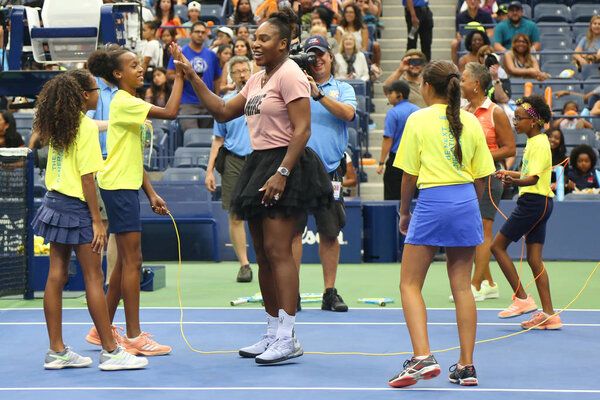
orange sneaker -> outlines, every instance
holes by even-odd
[[[520,322],[523,329],[531,329],[548,330],[552,330],[561,329],[563,325],[559,316],[555,315],[548,317],[548,315],[542,312],[537,312],[527,321]]]
[[[166,345],[161,345],[149,338],[153,336],[146,332],[142,332],[137,338],[132,340],[126,337],[124,339],[124,347],[127,352],[134,355],[154,356],[159,355],[165,355],[171,353],[171,347]]]
[[[500,312],[498,315],[499,318],[509,318],[517,316],[537,310],[537,305],[535,301],[530,294],[526,299],[521,299],[514,297],[512,304],[506,309]]]
[[[92,344],[101,346],[102,344],[99,335],[95,326],[93,326],[86,337],[86,341]],[[119,330],[123,331],[124,329],[115,325],[111,325],[113,336],[117,344],[118,345],[123,346],[124,341],[124,337],[119,333]]]

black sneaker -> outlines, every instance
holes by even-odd
[[[298,294],[297,305],[296,311],[298,312],[302,310],[301,301],[301,296],[302,295]]]
[[[441,372],[440,367],[433,355],[430,355],[429,357],[423,360],[419,360],[414,357],[404,362],[403,366],[404,370],[389,380],[388,384],[393,387],[404,387],[416,384],[418,380],[423,379],[428,380],[437,377]]]
[[[327,288],[323,296],[321,309],[324,310],[340,312],[345,312],[348,310],[348,306],[344,302],[341,296],[337,292],[336,288]]]
[[[478,385],[478,381],[476,371],[473,365],[468,365],[461,369],[459,369],[457,364],[453,364],[449,369],[450,373],[449,376],[449,380],[451,383],[458,384],[464,386],[474,386]]]
[[[237,282],[251,282],[253,276],[251,266],[247,264],[240,267],[237,277]]]

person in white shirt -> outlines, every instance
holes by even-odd
[[[140,57],[142,61],[142,67],[145,78],[148,76],[147,82],[152,80],[152,71],[157,67],[162,65],[163,51],[161,46],[157,39],[155,38],[157,30],[159,26],[157,21],[149,21],[143,23],[142,34],[143,40],[140,47]]]
[[[335,54],[335,61],[337,65],[334,77],[336,79],[359,79],[367,82],[370,78],[369,71],[365,55],[358,49],[358,45],[356,40],[354,34],[350,32],[346,32],[342,37],[340,49],[339,53]]]

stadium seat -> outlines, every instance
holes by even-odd
[[[159,171],[159,159],[157,150],[154,148],[146,147],[143,152],[144,168],[148,171]]]
[[[573,50],[575,46],[574,47],[572,36],[569,34],[545,34],[540,36],[540,42],[542,51],[545,50]]]
[[[579,111],[581,112],[585,106],[582,96],[572,95],[566,95],[558,98],[554,97],[552,100],[552,110],[560,113],[566,103],[571,102],[575,102],[577,105]]]
[[[199,168],[167,168],[163,174],[163,181],[196,181],[204,184],[206,177],[206,173],[205,169]]]
[[[561,79],[560,81],[554,80],[546,84],[546,81],[541,83],[542,90],[538,93],[543,95],[545,87],[550,86],[553,92],[556,92],[561,90],[565,90],[575,92],[581,92],[581,81],[577,80],[573,80]]]
[[[179,17],[182,23],[184,23],[188,21],[189,20],[188,15],[188,10],[186,5],[181,4],[176,4],[175,3],[174,8],[175,15]]]
[[[600,86],[600,77],[596,77],[595,79],[589,79],[583,82],[583,92],[587,94],[588,93],[592,91],[599,86]]]
[[[563,130],[564,137],[566,146],[576,146],[582,144],[594,145],[595,139],[595,134],[594,130],[590,129],[567,129]]]
[[[548,33],[553,35],[558,34],[563,34],[572,35],[571,27],[569,25],[562,23],[541,23],[537,25],[540,38]]]
[[[522,1],[523,12],[523,16],[528,19],[532,19],[532,9],[530,5],[523,2]]]
[[[345,80],[340,80],[347,83],[353,87],[357,96],[361,95],[366,96],[368,96],[367,86],[367,82],[357,79],[343,79]]]
[[[571,19],[569,8],[563,4],[537,4],[534,9],[534,21],[537,22],[545,21],[552,22],[569,22]]]
[[[575,73],[571,79],[579,79],[579,74],[575,65],[571,63],[562,63],[546,62],[540,67],[541,71],[549,73],[552,77],[557,78],[562,71],[566,69],[573,70]]]
[[[184,168],[195,167],[199,166],[203,161],[205,166],[207,165],[210,152],[210,148],[179,147],[175,150],[173,162],[173,167],[180,168]]]
[[[184,147],[210,147],[212,143],[213,133],[213,129],[209,128],[193,128],[187,130],[184,132],[183,141]]]
[[[571,17],[574,22],[589,22],[594,15],[600,15],[600,8],[597,2],[596,4],[573,4],[571,8]]]
[[[42,22],[39,18],[38,9],[26,7],[26,11],[33,54],[35,61],[42,63],[69,62],[85,62],[89,56],[97,47],[100,23],[100,13],[103,2],[99,0],[78,0],[73,2],[61,0],[45,0],[41,13]]]
[[[563,52],[550,53],[543,51],[539,53],[540,59],[540,64],[547,63],[570,63],[573,59],[572,54]],[[562,50],[560,49],[551,49],[551,51]]]
[[[581,78],[585,80],[589,78],[600,78],[600,74],[599,69],[600,65],[596,64],[587,64],[582,66],[581,71]]]
[[[578,41],[580,37],[584,36],[587,34],[589,27],[589,23],[574,23],[573,25],[572,23],[573,37]]]
[[[224,24],[225,20],[222,14],[222,6],[219,4],[207,4],[203,3],[201,8],[201,12],[200,19],[204,21],[212,21],[216,24]]]
[[[19,129],[31,129],[33,124],[34,115],[33,113],[15,112],[17,113],[13,113],[14,119],[15,117],[16,128]]]

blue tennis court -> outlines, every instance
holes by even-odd
[[[329,313],[309,308],[299,314],[296,331],[306,354],[288,364],[277,366],[258,366],[253,360],[240,358],[237,354],[201,354],[191,351],[182,339],[179,322],[180,313],[178,308],[146,308],[141,310],[142,327],[173,348],[172,355],[150,358],[147,369],[135,371],[103,372],[97,369],[98,348],[83,340],[92,325],[86,309],[64,309],[64,341],[79,353],[94,358],[94,364],[88,368],[45,372],[42,366],[48,339],[42,309],[0,309],[0,333],[3,343],[0,353],[3,361],[0,367],[0,398],[51,399],[85,395],[88,400],[104,398],[108,396],[133,396],[137,399],[161,398],[178,399],[196,398],[241,399],[259,396],[263,399],[295,398],[362,399],[395,399],[403,391],[417,392],[421,399],[525,398],[529,399],[600,398],[600,384],[596,376],[597,358],[593,355],[600,354],[600,343],[597,339],[600,326],[600,310],[568,310],[561,314],[565,327],[558,331],[531,331],[505,339],[476,345],[475,360],[480,386],[464,388],[449,383],[444,372],[440,377],[403,389],[388,388],[387,379],[399,371],[408,356],[318,355],[309,352],[354,352],[385,353],[412,352],[401,309],[352,309],[347,313]],[[184,332],[191,345],[200,351],[235,350],[257,339],[264,331],[264,310],[253,308],[189,308],[184,310]],[[429,309],[428,314],[432,351],[457,346],[454,309]],[[478,311],[478,340],[489,339],[520,331],[520,318],[501,320],[496,317],[498,310],[484,309]],[[457,361],[458,350],[435,354],[444,371]],[[124,317],[120,309],[115,319],[117,325],[123,325]]]

